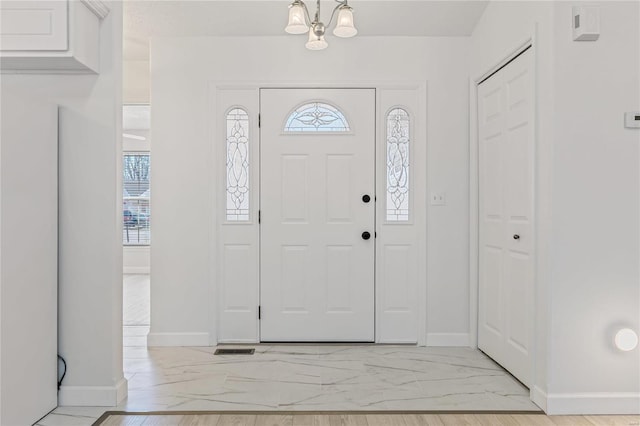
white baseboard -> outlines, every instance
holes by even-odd
[[[147,346],[152,347],[183,346],[210,346],[210,337],[209,333],[203,332],[172,333],[160,333],[150,332],[147,337]]]
[[[127,380],[123,378],[114,386],[61,386],[58,396],[58,406],[83,406],[106,407],[111,407],[116,406],[126,398],[128,393]]]
[[[551,415],[640,415],[640,393],[630,392],[622,392],[618,393],[614,392],[597,393],[569,393],[565,394],[551,393],[547,395],[546,414]]]
[[[123,273],[126,274],[150,274],[150,267],[140,267],[128,266],[124,266],[123,269]]]
[[[470,343],[470,338],[468,333],[427,333],[426,346],[441,346],[464,347],[468,347]]]
[[[533,402],[544,411],[547,411],[547,393],[537,386],[533,386],[530,392],[530,397]]]

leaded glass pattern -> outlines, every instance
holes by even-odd
[[[350,128],[346,118],[342,112],[332,105],[320,102],[313,102],[302,105],[290,114],[286,122],[284,132],[349,132]]]
[[[227,113],[226,120],[226,143],[227,153],[226,170],[227,174],[226,185],[227,183],[226,218],[229,221],[249,221],[249,117],[246,111],[240,108],[234,108]]]
[[[387,221],[400,222],[409,220],[409,153],[410,131],[410,118],[408,113],[402,108],[394,108],[387,115],[386,124],[387,140],[386,138],[387,151],[387,178],[386,217]]]

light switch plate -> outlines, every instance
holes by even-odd
[[[442,206],[446,205],[446,194],[444,193],[435,193],[435,192],[431,194],[431,205],[436,206]]]
[[[626,112],[625,115],[625,127],[628,128],[640,128],[640,112]]]

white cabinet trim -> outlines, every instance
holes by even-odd
[[[103,1],[97,0],[82,0],[80,1],[102,21],[109,13],[110,9]]]
[[[30,73],[49,74],[99,73],[100,61],[100,32],[102,20],[108,15],[109,9],[102,0],[13,1],[9,0],[0,2],[0,8],[3,26],[0,36],[0,70],[4,73],[28,74]]]

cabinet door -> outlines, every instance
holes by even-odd
[[[68,49],[68,1],[49,0],[47,1],[0,1],[0,50],[5,51],[64,51]]]

